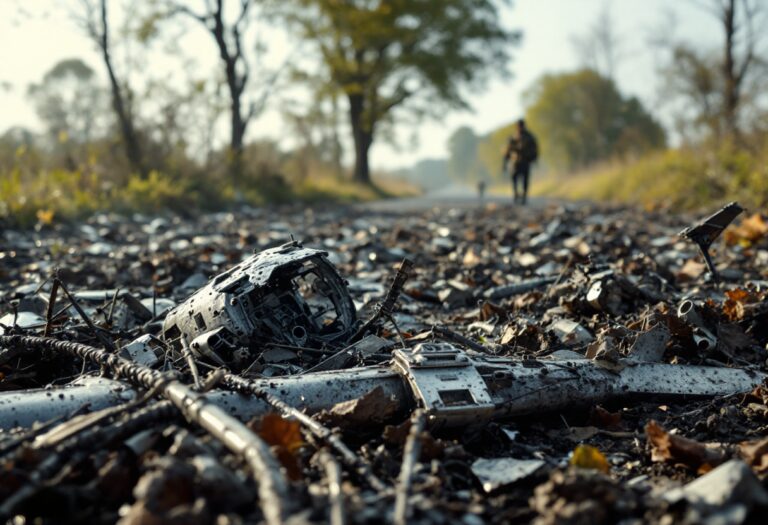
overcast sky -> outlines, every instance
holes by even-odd
[[[674,36],[689,39],[702,45],[713,47],[719,45],[719,34],[713,18],[685,0],[521,0],[515,0],[512,6],[504,9],[503,20],[507,26],[523,30],[523,42],[514,51],[511,67],[514,77],[507,81],[493,81],[485,92],[469,94],[474,111],[450,113],[442,121],[404,125],[397,131],[402,148],[396,150],[384,143],[376,143],[372,150],[373,168],[394,168],[408,165],[422,158],[444,156],[446,141],[451,132],[461,125],[469,125],[479,133],[484,133],[518,118],[522,111],[521,94],[542,73],[572,70],[580,65],[572,41],[574,36],[584,33],[608,2],[619,34],[622,38],[623,60],[617,70],[617,79],[623,92],[638,96],[652,109],[657,103],[654,53],[648,42],[651,36],[667,26],[671,13],[679,23],[674,30]],[[102,65],[91,43],[68,15],[68,10],[77,10],[78,0],[0,0],[0,133],[14,125],[40,130],[40,123],[26,97],[27,85],[39,80],[60,59],[80,57],[104,78]],[[200,31],[191,31],[180,41],[187,54],[195,57],[203,70],[211,70],[217,66],[214,44],[208,35]],[[272,110],[255,121],[250,129],[250,137],[270,137],[290,145],[289,130],[282,122],[278,111]],[[153,54],[151,70],[167,70],[168,83],[182,76],[174,73],[178,62]],[[271,45],[278,55],[296,45],[279,39]]]

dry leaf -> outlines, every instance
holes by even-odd
[[[764,404],[764,405],[768,405],[768,386],[765,381],[763,384],[759,385],[752,390],[748,395],[747,393],[747,398],[753,398],[758,401]]]
[[[360,398],[336,404],[330,410],[321,412],[318,416],[322,421],[342,427],[343,429],[356,428],[363,426],[371,427],[372,425],[381,424],[390,419],[395,413],[399,406],[397,402],[385,394],[384,390],[380,385],[360,397]]]
[[[705,264],[694,259],[689,259],[675,275],[678,281],[683,282],[688,282],[697,280],[706,270],[706,266]]]
[[[739,244],[745,247],[750,246],[764,237],[768,234],[768,223],[763,218],[761,214],[757,213],[743,219],[739,225],[729,227],[724,233],[724,238],[727,244]]]
[[[476,266],[482,262],[482,258],[478,256],[471,247],[465,254],[463,258],[463,265],[466,267],[472,267]]]
[[[581,444],[576,447],[572,454],[570,461],[570,465],[579,468],[597,470],[604,473],[608,473],[610,470],[610,466],[605,456],[595,447],[588,445]]]
[[[756,473],[761,474],[768,473],[768,437],[761,440],[743,442],[738,445],[739,454],[742,458]]]
[[[733,321],[739,321],[743,319],[745,310],[744,309],[745,304],[757,302],[757,298],[747,290],[737,288],[737,289],[724,291],[727,298],[722,307],[723,313],[728,320]]]
[[[297,454],[300,448],[305,444],[301,432],[301,427],[298,421],[286,419],[275,413],[268,413],[262,417],[259,426],[258,433],[263,440],[272,447],[278,460],[285,467],[289,477],[296,480],[301,478],[301,470]]]
[[[676,464],[682,464],[696,471],[701,474],[707,472],[727,459],[723,450],[718,446],[708,446],[694,440],[671,434],[664,430],[655,420],[651,420],[646,426],[645,431],[652,449],[650,458],[655,462],[666,462]]]
[[[605,429],[614,430],[621,430],[622,428],[621,424],[622,422],[621,412],[610,412],[599,405],[596,405],[592,410],[589,421],[594,426]]]
[[[36,217],[39,223],[44,225],[48,225],[52,224],[55,215],[55,211],[51,209],[38,209],[36,213]]]

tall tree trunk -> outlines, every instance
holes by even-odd
[[[728,0],[723,7],[722,16],[722,21],[725,32],[725,40],[723,70],[725,83],[724,90],[724,99],[723,116],[727,135],[731,137],[735,137],[738,130],[737,113],[738,113],[740,82],[736,68],[734,53],[736,27],[735,12],[735,0]]]
[[[99,44],[108,74],[112,95],[112,105],[118,120],[127,158],[133,170],[139,173],[142,177],[146,177],[148,172],[144,164],[140,144],[133,123],[131,114],[129,110],[111,60],[107,11],[107,0],[101,0],[100,4],[101,26],[101,31]]]
[[[210,15],[213,24],[207,27],[212,34],[219,50],[220,57],[224,64],[227,85],[230,96],[230,105],[231,111],[230,122],[231,126],[229,170],[233,183],[237,187],[241,181],[243,166],[243,154],[244,138],[249,116],[243,114],[242,97],[247,79],[247,68],[245,73],[239,74],[237,70],[237,62],[242,59],[241,46],[241,36],[237,23],[233,26],[234,49],[231,49],[225,36],[224,9],[224,0],[216,0],[215,9]],[[245,1],[241,9],[246,10],[250,3]]]
[[[237,90],[237,79],[233,77],[229,83],[231,96],[231,112],[230,159],[230,171],[233,182],[236,186],[240,184],[243,168],[243,160],[244,138],[247,123],[243,117],[241,110],[241,95]]]
[[[359,94],[352,94],[348,96],[350,105],[350,122],[354,141],[355,159],[353,178],[354,181],[366,184],[371,184],[368,156],[373,137],[373,131],[372,126],[366,127],[364,120],[364,97]]]
[[[337,117],[338,113],[338,101],[336,93],[331,95],[332,113],[331,133],[332,153],[332,159],[333,165],[336,175],[341,175],[343,171],[343,150],[341,140],[339,136],[339,122]]]

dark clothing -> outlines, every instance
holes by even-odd
[[[521,164],[531,164],[537,160],[538,156],[538,145],[534,136],[526,129],[521,131],[519,138],[510,138],[508,144],[505,154],[505,161],[511,160],[514,165]]]
[[[512,179],[512,183],[515,203],[519,201],[523,204],[526,202],[529,182],[531,164],[537,160],[538,156],[538,146],[535,137],[526,129],[522,129],[518,138],[510,138],[508,144],[504,157],[504,164],[506,169],[511,162],[511,168],[510,172]]]
[[[514,201],[522,204],[526,204],[528,190],[530,171],[530,164],[525,164],[522,163],[516,164],[513,168],[512,177],[512,182],[514,198]],[[521,188],[518,190],[518,185]]]

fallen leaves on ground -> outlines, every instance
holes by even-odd
[[[725,242],[731,245],[737,244],[748,247],[760,240],[768,234],[768,224],[759,212],[745,218],[737,225],[729,227],[724,233]]]
[[[733,290],[726,290],[725,294],[727,298],[724,302],[722,308],[723,315],[730,321],[739,321],[743,319],[745,311],[744,306],[757,301],[758,299],[750,292],[742,288],[737,288]]]
[[[318,416],[324,422],[336,425],[344,429],[381,424],[390,419],[398,409],[398,403],[386,395],[382,387],[378,386],[359,398],[336,404],[330,410],[321,412]]]
[[[655,462],[664,462],[684,465],[700,474],[708,472],[713,468],[724,462],[727,458],[725,452],[720,445],[707,445],[691,439],[669,433],[655,421],[651,420],[645,427],[646,436],[651,447],[651,459]]]
[[[768,437],[763,439],[754,441],[748,441],[740,443],[738,447],[739,454],[742,458],[756,473],[761,474],[768,473]]]
[[[301,470],[297,454],[304,443],[299,421],[286,419],[276,413],[269,413],[261,418],[258,429],[258,433],[263,440],[272,447],[279,461],[287,469],[290,479],[301,479]]]
[[[573,451],[570,461],[570,465],[578,468],[596,470],[605,473],[610,472],[610,465],[602,452],[594,446],[580,444]]]

